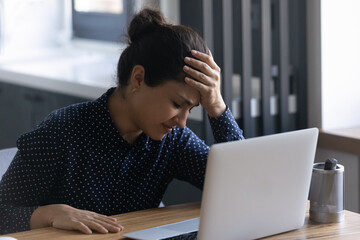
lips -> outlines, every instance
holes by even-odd
[[[168,126],[164,124],[162,124],[163,127],[166,133],[167,133],[171,132],[173,127],[172,126]]]

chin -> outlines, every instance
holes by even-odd
[[[151,138],[151,139],[156,141],[160,141],[168,134],[161,133],[144,133]]]
[[[164,135],[159,136],[161,135],[151,136],[149,136],[150,138],[156,141],[160,141],[168,134],[162,134]]]

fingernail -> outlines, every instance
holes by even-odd
[[[184,70],[189,70],[189,67],[185,65],[184,68]]]
[[[193,54],[197,54],[199,52],[195,50],[191,50],[191,51]]]
[[[190,61],[191,59],[189,57],[185,57],[185,61]]]

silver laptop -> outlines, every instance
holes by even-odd
[[[300,228],[304,223],[313,163],[317,144],[318,128],[302,130],[254,138],[248,140],[215,144],[211,146],[208,158],[201,208],[200,219],[198,218],[126,234],[124,236],[134,239],[162,239],[188,232],[198,231],[197,239],[203,240],[254,239],[272,235]]]

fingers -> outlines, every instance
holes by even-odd
[[[91,229],[96,231],[100,233],[107,233],[110,231],[103,225],[107,225],[102,222],[92,221],[84,221],[83,223],[88,227]]]
[[[209,85],[211,84],[211,80],[208,75],[207,76],[204,72],[204,70],[202,70],[203,72],[198,71],[189,67],[185,65],[183,68],[184,71],[194,79],[200,82],[205,85]],[[187,61],[189,61],[188,59]]]
[[[188,76],[185,77],[185,82],[192,87],[196,89],[200,92],[200,101],[201,105],[205,108],[208,113],[209,117],[217,117],[221,115],[226,109],[226,105],[221,95],[220,87],[221,83],[220,74],[220,69],[215,62],[210,52],[209,54],[202,53],[198,51],[192,50],[191,52],[194,57],[186,57],[184,61],[186,65],[183,68],[183,70]]]
[[[73,229],[71,230],[78,230],[82,232],[83,233],[88,234],[92,234],[92,230],[87,226],[84,223],[80,222],[75,222],[73,226]]]
[[[123,230],[123,226],[117,223],[117,219],[93,212],[84,210],[77,209],[66,205],[52,205],[52,207],[56,213],[51,225],[56,228],[70,230],[78,230],[86,234],[90,234],[94,231],[101,233],[107,233],[111,232],[115,233]]]
[[[209,55],[196,51],[192,50],[192,55],[197,58],[186,57],[184,60],[186,64],[183,68],[184,71],[194,79],[201,82],[206,85],[210,86],[216,82],[220,81],[220,69],[216,64],[213,59],[211,55]]]
[[[122,226],[116,222],[118,220],[115,218],[107,217],[107,216],[94,213],[91,213],[92,216],[88,216],[83,222],[84,223],[93,230],[94,230],[100,233],[106,233],[111,232],[115,233],[123,230],[123,226]]]
[[[94,231],[101,233],[110,233],[108,232],[114,233],[119,232],[123,230],[123,227],[119,225],[114,225],[114,222],[110,223],[106,222],[96,219],[84,219],[80,220],[76,220],[68,222],[70,224],[68,225],[54,225],[54,227],[62,229],[74,230],[78,230],[86,234],[90,234]]]
[[[113,232],[115,233],[123,230],[123,227],[117,223],[114,220],[100,220],[96,219],[93,221],[99,224],[105,228],[108,232]]]
[[[192,55],[197,58],[186,57],[184,60],[186,64],[183,68],[184,72],[188,74],[191,77],[186,77],[185,80],[188,84],[202,92],[210,90],[207,88],[215,89],[219,87],[220,83],[220,68],[216,64],[213,59],[211,55],[209,55],[196,51],[192,50]]]
[[[195,50],[191,50],[192,55],[196,58],[202,61],[203,62],[207,63],[211,68],[215,70],[219,70],[220,72],[220,69],[216,63],[215,62],[209,49],[209,55]]]
[[[82,222],[75,222],[73,225],[73,230],[78,230],[86,234],[92,234],[93,230],[100,233],[105,233],[103,234],[110,232],[119,232],[120,230],[120,229],[110,225],[106,223],[94,221],[86,221]]]
[[[210,49],[207,50],[209,50],[209,54],[212,58],[213,57],[212,52],[211,53]]]
[[[200,91],[200,92],[205,91],[206,91],[206,86],[203,84],[190,78],[186,77],[185,78],[185,82],[191,86],[192,87]]]
[[[88,211],[90,212],[87,213],[93,214],[93,216],[97,218],[103,220],[101,221],[107,222],[111,224],[118,221],[117,220],[117,219],[113,217],[111,217],[104,215]],[[116,225],[120,226],[117,222]]]
[[[185,63],[194,68],[191,68],[185,65],[185,67],[187,67],[192,70],[197,70],[207,75],[211,75],[215,74],[213,72],[214,70],[205,62],[195,59],[196,58],[185,57],[184,62],[185,60]]]

